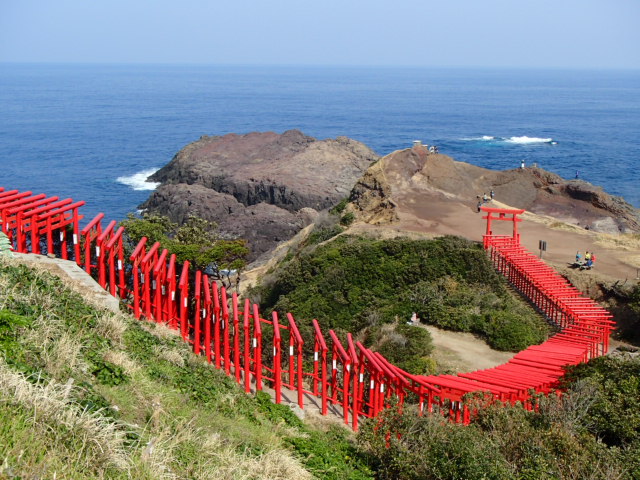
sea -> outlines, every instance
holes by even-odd
[[[86,201],[81,211],[87,221],[101,211],[106,219],[120,220],[136,210],[156,186],[145,179],[170,161],[181,148],[203,136],[296,129],[318,139],[346,136],[361,141],[382,156],[410,146],[417,139],[460,161],[492,169],[511,169],[534,164],[564,177],[584,179],[640,208],[640,71],[357,67],[130,65],[4,64],[0,64],[0,186]]]

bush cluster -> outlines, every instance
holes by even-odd
[[[408,321],[414,311],[424,321],[442,328],[475,333],[485,337],[490,345],[496,349],[516,351],[544,340],[547,332],[546,326],[530,308],[510,295],[504,280],[497,275],[480,245],[458,237],[447,236],[432,240],[416,240],[402,239],[378,240],[357,236],[343,235],[316,248],[301,252],[275,272],[274,279],[254,292],[254,298],[259,298],[263,308],[293,313],[297,318],[308,319],[317,318],[323,327],[355,332],[379,324]]]
[[[618,357],[604,357],[579,366],[569,376],[567,393],[561,397],[540,397],[538,412],[528,411],[520,406],[506,407],[497,404],[480,410],[472,425],[466,427],[448,422],[437,416],[399,415],[397,409],[390,409],[379,418],[367,422],[358,436],[360,450],[369,456],[379,479],[449,479],[472,478],[501,479],[556,479],[560,478],[583,479],[640,479],[640,358]]]

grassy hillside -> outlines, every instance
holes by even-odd
[[[274,405],[266,394],[247,396],[233,381],[193,355],[174,331],[96,308],[49,273],[30,269],[10,259],[0,259],[0,478],[168,478],[237,479],[372,478],[343,428],[314,429],[303,424],[287,407]]]
[[[632,354],[601,358],[573,369],[567,380],[568,395],[542,399],[538,413],[517,407],[485,407],[471,427],[444,422],[438,417],[418,417],[409,403],[401,417],[392,409],[379,419],[365,422],[355,444],[343,428],[313,428],[302,423],[287,407],[273,405],[267,395],[245,395],[234,382],[193,355],[173,331],[96,308],[49,274],[27,268],[12,260],[0,259],[0,478],[137,478],[301,479],[310,478],[345,479],[449,479],[472,478],[519,479],[640,479],[640,357]]]

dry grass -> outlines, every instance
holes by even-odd
[[[185,361],[182,355],[179,351],[167,347],[163,345],[154,346],[154,353],[159,357],[157,358],[163,359],[171,363],[180,367],[185,366]]]
[[[614,235],[601,233],[603,234],[598,234],[596,244],[605,248],[618,249],[628,251],[636,251],[640,250],[640,234],[624,234]]]
[[[62,320],[54,316],[40,316],[35,321],[32,329],[27,330],[24,336],[24,341],[30,344],[39,352],[46,371],[57,378],[61,377],[65,371],[87,371],[87,366],[82,354],[84,346],[81,341],[79,335],[73,335],[66,331]]]
[[[240,452],[237,444],[227,440],[223,432],[218,432],[209,427],[205,428],[198,427],[195,419],[177,419],[167,414],[161,404],[161,399],[157,396],[150,405],[153,410],[146,428],[149,440],[138,449],[131,473],[133,479],[147,474],[153,478],[164,479],[190,478],[198,480],[219,479],[267,479],[271,480],[300,479],[309,479],[314,478],[289,451],[278,448],[267,447],[267,451],[258,456],[251,452]]]
[[[174,329],[163,323],[158,323],[145,321],[141,321],[140,325],[143,329],[155,336],[161,339],[174,338],[180,335],[179,331]]]
[[[18,405],[29,412],[33,430],[54,435],[54,446],[60,443],[74,446],[75,463],[80,464],[88,470],[92,470],[113,467],[123,470],[129,468],[129,461],[124,447],[125,432],[118,428],[116,424],[101,416],[99,412],[91,413],[81,409],[70,400],[71,383],[63,384],[51,381],[44,385],[30,382],[27,377],[11,369],[0,359],[0,398],[4,402]]]
[[[56,377],[64,371],[68,369],[72,371],[78,369],[86,372],[87,367],[82,355],[83,345],[77,338],[66,332],[62,332],[58,338],[52,342],[51,347],[47,349],[43,349],[46,365],[45,369]]]
[[[105,312],[97,317],[97,324],[95,328],[96,334],[112,341],[115,345],[122,346],[123,342],[123,336],[127,328],[124,314],[116,314]]]
[[[298,436],[302,433],[285,424],[256,427],[242,417],[228,418],[187,402],[185,395],[149,378],[144,369],[144,361],[124,351],[128,323],[125,315],[106,312],[101,306],[96,313],[82,310],[77,327],[70,327],[71,312],[76,306],[76,299],[68,295],[61,295],[59,286],[49,287],[49,269],[36,267],[36,275],[47,287],[43,289],[34,282],[12,285],[0,276],[0,307],[20,304],[37,306],[42,315],[31,319],[19,342],[41,358],[43,368],[53,380],[47,383],[31,379],[13,371],[0,357],[0,414],[7,416],[0,419],[0,430],[11,433],[0,442],[0,477],[19,475],[26,478],[119,478],[269,479],[313,478],[296,457],[282,446],[281,436]],[[104,360],[122,368],[132,381],[117,386],[95,385],[93,392],[115,407],[128,426],[102,414],[82,409],[74,399],[84,397],[75,391],[74,382],[91,381],[90,363],[83,355],[93,336],[110,339],[109,348],[100,352]],[[188,349],[175,347],[178,332],[162,324],[139,322],[145,330],[164,341],[153,347],[157,357],[180,367],[206,363],[206,358],[189,354]],[[218,404],[233,412],[244,406],[235,392],[219,393]],[[137,434],[138,444],[127,438],[127,431]],[[94,304],[90,296],[82,295],[84,301]],[[77,291],[73,282],[64,283]],[[91,329],[84,322],[90,319]]]
[[[173,428],[154,435],[142,450],[141,461],[155,478],[170,479],[180,478],[175,472],[175,466],[181,463],[180,452],[191,445],[198,447],[198,456],[188,465],[184,465],[179,469],[188,472],[189,478],[197,480],[207,480],[213,478],[220,480],[250,480],[260,479],[269,480],[310,479],[314,477],[288,451],[277,448],[270,450],[257,457],[248,452],[246,454],[238,452],[236,446],[227,442],[220,433],[207,433],[193,426],[192,422],[186,422]]]
[[[105,361],[109,362],[121,367],[127,375],[131,376],[140,370],[141,366],[131,359],[127,353],[123,351],[118,351],[110,350],[105,353],[103,357]]]
[[[385,324],[380,327],[380,333],[379,337],[373,346],[373,348],[379,349],[383,345],[387,344],[391,344],[395,347],[401,349],[405,347],[408,340],[405,336],[395,331],[398,323],[392,323],[388,324]]]
[[[244,463],[244,472],[238,472],[242,475],[227,476],[222,478],[247,479],[255,478],[268,480],[309,479],[314,477],[303,468],[299,461],[283,450],[272,450],[264,454],[257,458],[249,458]]]
[[[29,305],[39,305],[45,310],[52,309],[58,300],[53,294],[38,287],[36,281],[33,282],[28,285],[13,284],[9,284],[8,280],[4,280],[4,284],[0,290],[0,308],[5,308],[12,302],[23,303]],[[3,261],[17,266],[19,262],[15,259],[11,260],[0,257]],[[36,279],[41,279],[47,273],[39,269],[36,273]]]

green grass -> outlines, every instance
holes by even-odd
[[[572,370],[567,380],[568,395],[541,400],[538,413],[515,407],[483,408],[471,428],[452,424],[437,417],[418,417],[407,404],[401,417],[392,409],[379,419],[365,421],[355,443],[351,432],[339,427],[316,428],[302,422],[285,406],[274,405],[265,394],[247,395],[232,380],[191,353],[180,337],[165,327],[97,309],[50,274],[25,267],[14,260],[0,259],[0,478],[128,479],[185,478],[256,479],[322,478],[326,479],[569,478],[640,478],[640,360],[632,355],[597,359]],[[411,326],[380,323],[369,332],[391,356],[394,346],[384,342],[399,335],[410,336]],[[407,347],[413,357],[422,355],[425,344],[421,341]],[[485,290],[502,298],[487,279]],[[400,245],[390,251],[404,252]]]
[[[0,478],[159,478],[373,478],[369,468],[356,451],[350,433],[345,430],[326,432],[312,428],[299,420],[288,407],[274,405],[266,395],[248,395],[231,379],[191,353],[180,337],[165,327],[138,321],[124,314],[114,314],[92,306],[57,278],[4,258],[0,263]]]

